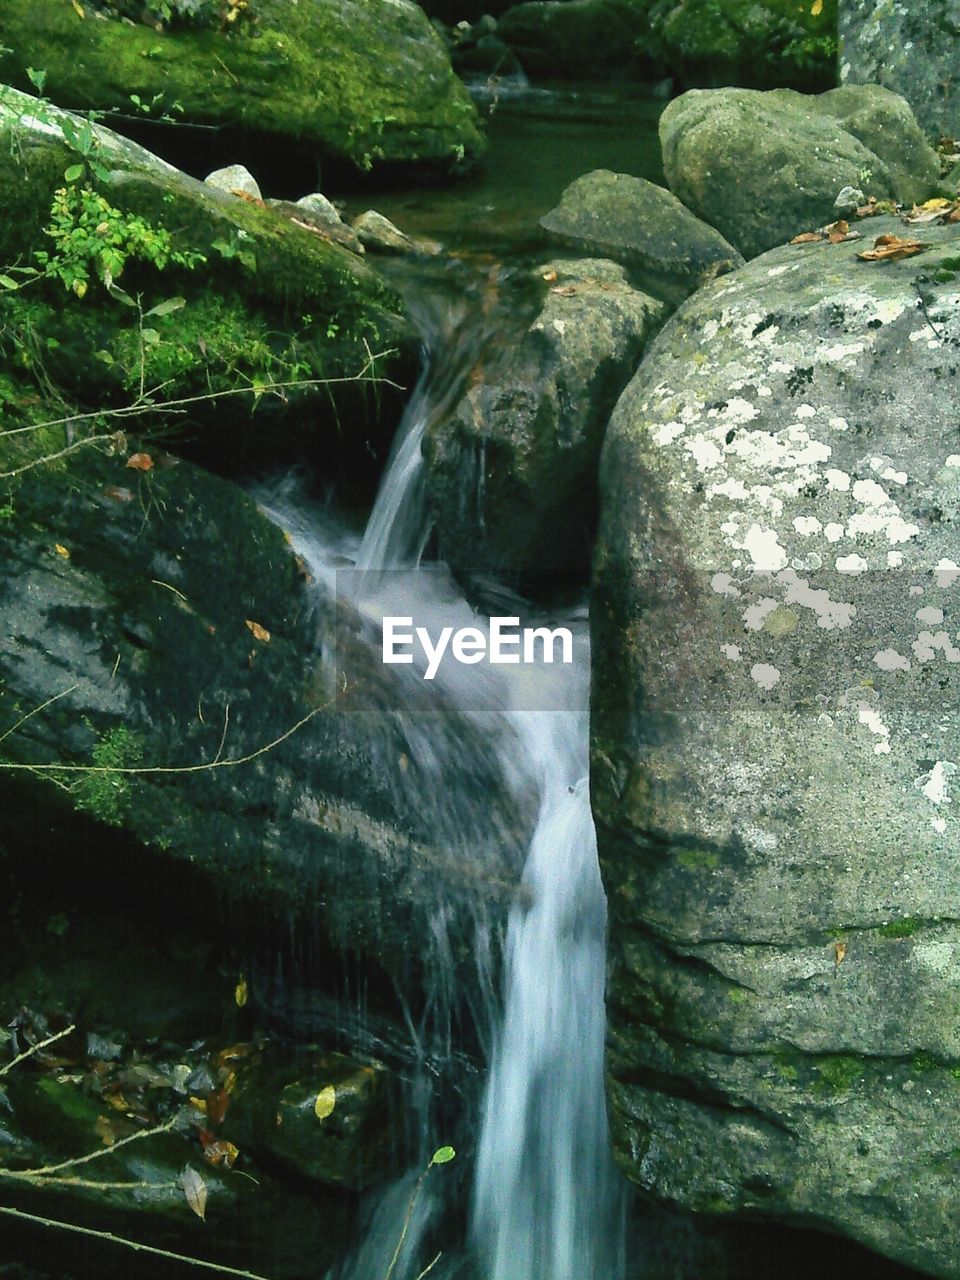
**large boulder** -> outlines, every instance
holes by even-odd
[[[837,0],[805,5],[783,0],[714,0],[713,4],[698,0],[655,0],[649,12],[650,40],[684,88],[736,85],[766,88],[785,86],[810,91],[830,88],[837,83]]]
[[[501,342],[479,362],[466,392],[452,412],[439,418],[424,440],[427,494],[443,558],[460,574],[491,573],[530,580],[552,575],[577,578],[587,571],[596,515],[596,470],[605,427],[616,398],[638,365],[644,348],[662,320],[663,304],[630,286],[622,267],[608,261],[587,259],[548,263],[537,269],[537,282],[544,295],[534,318],[511,340]]]
[[[960,134],[960,91],[958,87],[960,20],[960,8],[955,0],[914,0],[908,5],[892,5],[883,0],[842,0],[839,5],[840,77],[844,84],[877,82],[907,98],[923,129],[931,136]]]
[[[327,458],[353,446],[359,454],[378,421],[371,383],[342,381],[364,375],[401,376],[401,352],[413,345],[399,298],[370,268],[296,207],[281,211],[194,179],[119,134],[5,86],[0,91],[0,193],[6,213],[0,233],[0,261],[37,267],[46,253],[48,278],[59,261],[59,277],[31,281],[22,293],[8,289],[0,298],[11,377],[47,378],[53,362],[58,389],[86,409],[143,407],[142,421],[161,402],[177,401],[178,412],[164,420],[182,434],[214,431],[221,457],[268,454],[274,463],[294,446]],[[337,415],[355,423],[353,434],[334,430]],[[49,232],[52,208],[62,236],[56,243]],[[260,394],[241,395],[243,387],[261,387]],[[125,263],[101,255],[119,250]],[[29,358],[13,359],[13,350],[29,352]],[[371,352],[383,356],[371,369]]]
[[[933,247],[920,257],[891,263],[858,261],[866,241],[781,247],[699,292],[667,323],[614,412],[603,453],[601,531],[595,566],[592,779],[601,860],[610,901],[609,1082],[614,1144],[624,1172],[638,1185],[702,1213],[772,1217],[834,1230],[932,1275],[960,1275],[956,1135],[960,1120],[960,929],[955,918],[960,879],[960,447],[955,413],[960,336],[959,227],[929,225],[910,232]],[[872,235],[905,233],[898,220],[866,223]]]
[[[335,1006],[341,966],[361,964],[370,1010],[398,1014],[398,991],[416,1007],[433,946],[453,946],[453,967],[472,969],[476,912],[500,913],[511,900],[525,833],[501,778],[492,744],[442,700],[414,688],[406,701],[349,613],[317,597],[282,532],[235,485],[117,434],[103,435],[78,422],[0,438],[0,472],[14,462],[30,467],[0,489],[0,598],[4,621],[0,647],[1,787],[0,841],[55,876],[60,862],[84,858],[90,879],[108,878],[118,840],[140,866],[136,880],[159,860],[174,883],[207,885],[203,893],[235,902],[238,919],[250,911],[270,942],[267,976],[274,981],[277,949],[288,938],[306,935],[327,959],[315,999]],[[8,733],[21,715],[55,701]],[[267,1003],[264,983],[250,995]],[[88,767],[60,774],[56,765]],[[439,772],[436,756],[453,764]]]
[[[679,302],[705,282],[743,263],[741,255],[711,226],[697,218],[670,192],[645,179],[598,169],[577,179],[564,190],[559,205],[542,217],[539,223],[554,242],[576,251],[614,259],[632,268],[651,290]]]
[[[669,104],[660,120],[660,133],[665,174],[671,190],[696,214],[714,225],[748,258],[835,218],[834,203],[843,186],[857,187],[874,196],[908,203],[928,198],[938,183],[939,169],[936,155],[923,136],[905,100],[889,91],[874,85],[836,89],[810,97],[785,88],[768,92],[744,89],[692,90]]]
[[[477,116],[463,86],[453,74],[444,45],[420,7],[408,0],[257,0],[254,20],[238,21],[229,28],[217,18],[166,26],[158,22],[130,21],[115,9],[111,17],[90,6],[1,0],[0,23],[5,43],[0,73],[9,82],[28,89],[27,67],[44,70],[44,92],[57,103],[74,108],[131,112],[131,96],[185,123],[239,126],[263,137],[288,139],[326,156],[345,158],[363,169],[382,162],[428,161],[449,164],[483,149]],[[187,6],[171,5],[174,15],[186,19]]]

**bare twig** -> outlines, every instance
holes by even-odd
[[[19,1064],[41,1050],[71,1034],[76,1028],[74,1023],[66,1028],[33,1045],[0,1069],[0,1078],[4,1077]]]
[[[418,1275],[414,1280],[422,1280],[436,1265],[439,1261],[442,1255],[442,1252],[438,1252],[436,1256]]]
[[[169,1120],[160,1125],[138,1131],[107,1146],[98,1149],[85,1155],[71,1158],[58,1164],[35,1169],[18,1171],[0,1170],[0,1175],[27,1180],[46,1179],[68,1168],[74,1168],[114,1154],[122,1147],[137,1141],[168,1132],[179,1122],[179,1114]]]
[[[0,1214],[4,1214],[35,1224],[71,1232],[125,1247],[129,1249],[226,1275],[238,1277],[242,1280],[269,1280],[258,1274],[224,1265],[203,1260],[141,1243],[107,1232],[33,1214],[7,1206],[0,1206]]]

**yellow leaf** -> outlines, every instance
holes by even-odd
[[[61,544],[57,543],[54,549],[58,555],[65,559],[70,559],[70,552],[66,547]]]
[[[314,1106],[315,1115],[318,1119],[322,1120],[329,1116],[334,1110],[336,1105],[336,1088],[332,1085],[328,1085],[318,1093]]]
[[[822,13],[823,7],[823,0],[814,0],[810,13],[812,17],[817,17]]]
[[[257,622],[247,619],[244,623],[258,641],[269,642],[271,638],[270,632]]]
[[[835,963],[835,967],[838,969],[845,958],[847,954],[847,944],[843,942],[838,941],[834,943]]]
[[[206,1100],[195,1096],[189,1096],[188,1100],[190,1104],[202,1113],[206,1113],[207,1108],[207,1104]]]
[[[241,1009],[246,1005],[248,997],[248,986],[245,979],[241,978],[236,985],[234,993],[235,1004]]]
[[[85,12],[81,4],[76,0],[72,0],[72,6],[79,18],[84,19],[85,17]]]

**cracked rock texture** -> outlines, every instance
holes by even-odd
[[[960,228],[916,228],[929,252],[892,264],[863,263],[855,255],[881,233],[904,231],[894,218],[863,223],[864,241],[779,247],[698,292],[669,321],[619,402],[606,437],[601,468],[601,530],[595,565],[593,755],[594,802],[611,914],[609,1090],[617,1159],[634,1182],[687,1208],[717,1214],[767,1215],[831,1229],[936,1276],[960,1277],[960,1016],[960,433],[956,409],[960,356]]]

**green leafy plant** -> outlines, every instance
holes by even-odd
[[[45,231],[54,243],[54,251],[37,250],[35,257],[47,277],[59,280],[78,297],[84,297],[93,275],[109,288],[132,257],[162,270],[172,264],[191,269],[206,260],[201,253],[174,250],[170,233],[165,228],[153,226],[143,218],[122,212],[112,206],[104,196],[88,187],[68,186],[56,189],[51,210],[51,222]]]
[[[76,788],[74,799],[77,808],[90,813],[99,820],[110,825],[121,825],[128,810],[130,795],[130,784],[127,776],[115,770],[135,768],[143,762],[143,737],[123,724],[111,729],[98,740],[92,751],[92,761],[97,770],[84,775]]]

